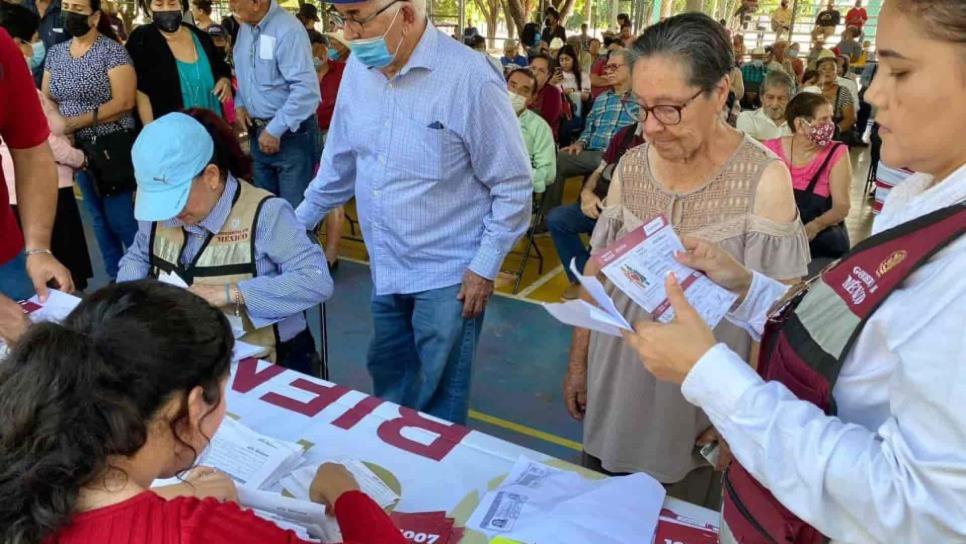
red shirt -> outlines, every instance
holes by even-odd
[[[867,11],[863,8],[853,8],[847,13],[845,21],[847,26],[854,26],[860,29],[863,27],[868,18]]]
[[[0,27],[0,139],[12,150],[33,148],[45,142],[49,135],[48,124],[40,103],[34,83],[23,54],[6,31]],[[23,238],[13,213],[9,205],[9,198],[1,167],[0,169],[0,265],[9,261],[19,253],[23,247]]]
[[[603,76],[608,58],[604,57],[596,60],[593,64],[591,70],[591,75],[598,76]],[[612,86],[591,86],[591,94],[594,99],[601,94],[612,88]]]
[[[328,61],[329,68],[325,75],[321,78],[320,83],[321,101],[317,111],[318,122],[321,130],[325,132],[329,128],[331,121],[339,88],[345,68],[345,62]]]
[[[44,544],[221,544],[304,544],[292,531],[282,529],[231,502],[222,503],[212,498],[201,500],[191,497],[183,497],[167,501],[149,490],[123,502],[76,515],[68,526],[57,534],[44,540]],[[343,494],[335,503],[335,513],[345,544],[405,544],[406,540],[383,510],[365,494],[356,491]]]
[[[532,107],[549,125],[552,131],[554,141],[558,142],[558,132],[561,118],[563,114],[563,96],[560,90],[555,86],[548,82],[542,89],[538,91],[536,100]]]

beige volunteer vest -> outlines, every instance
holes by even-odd
[[[257,273],[255,261],[255,234],[260,211],[263,203],[274,195],[268,192],[254,187],[243,181],[239,181],[230,211],[220,233],[207,236],[194,260],[183,266],[181,256],[184,250],[186,235],[182,227],[166,227],[157,222],[152,225],[150,244],[151,250],[151,277],[157,277],[161,271],[175,272],[189,284],[218,284],[235,283],[255,277]],[[241,316],[246,334],[240,339],[248,343],[267,347],[271,359],[275,361],[275,348],[278,341],[277,327],[272,326],[255,329],[244,307]]]

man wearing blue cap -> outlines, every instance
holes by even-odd
[[[229,5],[232,12],[241,24],[233,49],[233,65],[237,74],[238,90],[235,100],[237,121],[249,133],[255,185],[284,198],[294,207],[300,203],[318,159],[315,155],[318,126],[314,115],[320,101],[320,92],[315,73],[308,36],[302,24],[274,0],[230,0]]]
[[[502,76],[486,59],[427,23],[425,0],[374,0],[334,4],[352,54],[347,64],[318,173],[296,213],[307,229],[314,228],[323,216],[355,195],[370,258],[374,287],[371,305],[375,328],[367,362],[377,396],[459,423],[466,422],[471,368],[485,308],[504,257],[526,229],[530,215],[532,191],[529,160]]]
[[[175,273],[191,286],[191,290],[226,312],[236,328],[244,330],[243,341],[266,347],[269,357],[289,368],[309,373],[315,362],[315,343],[306,325],[303,312],[329,298],[333,287],[320,248],[307,235],[287,202],[242,180],[251,166],[226,125],[208,110],[191,110],[197,119],[182,113],[170,113],[145,126],[131,150],[138,187],[134,215],[141,223],[134,243],[120,263],[118,282]]]

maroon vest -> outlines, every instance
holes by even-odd
[[[845,359],[868,319],[881,304],[907,278],[936,253],[966,232],[966,203],[961,203],[937,211],[878,234],[857,245],[847,256],[814,279],[791,293],[765,326],[757,372],[765,379],[782,383],[800,399],[813,403],[830,415],[837,413],[832,392]],[[737,541],[742,544],[818,544],[827,539],[822,534],[789,511],[738,462],[734,460],[724,478],[724,519]]]

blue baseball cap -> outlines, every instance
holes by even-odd
[[[213,157],[214,145],[210,135],[201,123],[184,113],[169,113],[146,125],[134,143],[131,154],[137,183],[134,216],[141,221],[163,221],[171,219],[181,213],[187,203],[193,179],[201,173]]]

